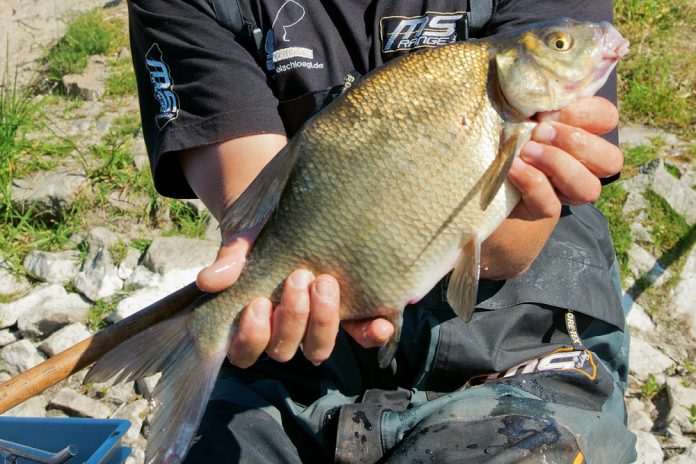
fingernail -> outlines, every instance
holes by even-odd
[[[534,137],[536,141],[543,142],[549,142],[553,140],[556,135],[556,131],[554,127],[550,124],[546,122],[542,122],[537,126]]]
[[[300,289],[306,289],[312,281],[314,277],[312,273],[306,270],[300,270],[292,273],[289,280],[293,287]]]
[[[523,169],[525,165],[525,164],[519,157],[515,157],[513,160],[511,167],[511,171],[519,171]]]
[[[265,322],[269,320],[271,309],[271,304],[269,300],[265,299],[259,299],[252,304],[252,308],[255,318],[260,321]]]
[[[543,146],[535,141],[530,141],[526,143],[520,154],[523,159],[534,159],[538,158],[542,155],[543,151]]]
[[[322,298],[328,299],[332,298],[336,295],[337,289],[335,284],[332,280],[322,279],[315,283],[315,290],[316,294]]]

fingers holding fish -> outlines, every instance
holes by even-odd
[[[617,107],[610,101],[601,97],[595,96],[593,97],[580,99],[557,111],[540,113],[536,116],[538,121],[557,122],[572,126],[581,128],[593,134],[604,134],[610,132],[618,125],[619,115]]]
[[[310,309],[310,286],[314,280],[314,274],[304,269],[299,269],[292,272],[286,279],[280,302],[273,312],[271,338],[266,351],[269,356],[276,361],[283,362],[289,361],[294,356],[303,340],[309,319]]]
[[[521,194],[521,199],[520,203],[513,213],[522,219],[529,220],[535,220],[547,218],[556,218],[560,215],[561,203],[557,196],[553,186],[545,173],[531,164],[526,162],[522,156],[514,159],[508,176],[509,180],[517,187]]]
[[[601,184],[597,176],[590,171],[582,162],[566,152],[553,146],[540,144],[530,140],[521,151],[520,158],[529,165],[533,166],[547,176],[560,201],[566,204],[581,204],[595,201],[601,192]]]
[[[338,283],[331,275],[318,275],[310,287],[310,313],[305,335],[302,344],[304,356],[311,362],[316,365],[328,359],[334,347],[339,325],[339,313],[340,291]]]
[[[229,287],[237,281],[241,273],[247,255],[258,231],[250,231],[238,235],[224,243],[219,250],[216,259],[213,264],[201,270],[197,277],[197,285],[203,291],[213,293],[221,292]]]
[[[341,322],[342,326],[354,340],[364,348],[371,348],[383,346],[391,339],[395,329],[392,323],[385,319],[380,318],[365,320],[345,320]]]
[[[258,298],[254,300],[245,308],[240,317],[238,328],[231,340],[228,356],[229,361],[234,365],[241,368],[247,368],[254,364],[267,348],[271,335],[271,319],[272,305],[270,300],[266,298]]]

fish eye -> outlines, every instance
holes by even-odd
[[[545,41],[547,46],[557,51],[567,51],[571,49],[573,45],[572,37],[568,33],[560,31],[556,31],[551,33],[547,36]]]

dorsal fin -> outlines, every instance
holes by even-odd
[[[246,230],[265,223],[277,206],[284,188],[297,161],[300,150],[296,149],[298,143],[289,143],[268,163],[237,200],[229,207],[220,223],[220,228],[224,239],[241,231]]]

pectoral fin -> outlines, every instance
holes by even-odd
[[[480,247],[481,243],[478,237],[472,236],[463,244],[461,252],[454,269],[449,280],[447,292],[447,298],[448,302],[458,316],[466,322],[470,321],[473,314],[476,303],[478,281],[480,272],[479,268],[480,260]]]
[[[299,156],[298,144],[290,143],[283,148],[264,168],[242,194],[227,211],[220,223],[222,235],[225,238],[243,230],[265,223],[278,204],[282,193]]]
[[[520,151],[523,145],[530,139],[532,131],[536,124],[528,121],[514,124],[508,123],[504,129],[501,137],[501,141],[497,155],[493,162],[484,175],[482,182],[482,189],[480,203],[481,210],[485,210],[492,201],[506,178],[515,157]]]

